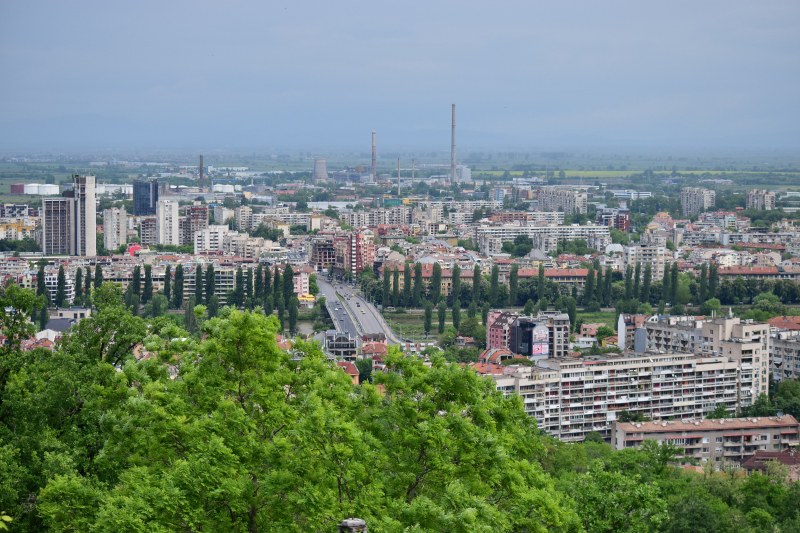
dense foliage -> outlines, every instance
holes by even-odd
[[[347,516],[364,517],[371,531],[731,531],[797,530],[800,487],[784,482],[780,470],[746,479],[733,474],[686,474],[669,466],[674,449],[648,444],[644,449],[614,452],[603,443],[561,444],[541,435],[517,398],[505,398],[487,381],[469,370],[434,357],[429,367],[392,349],[386,359],[387,372],[373,372],[370,364],[358,367],[372,382],[357,386],[311,343],[297,342],[290,354],[276,347],[277,317],[225,307],[212,319],[203,305],[192,309],[194,336],[166,318],[141,319],[126,309],[120,288],[105,282],[90,294],[96,312],[70,331],[55,351],[20,351],[20,342],[35,331],[27,317],[43,303],[33,293],[10,285],[2,293],[0,324],[9,341],[0,351],[0,513],[13,517],[12,528],[21,531],[332,531]]]

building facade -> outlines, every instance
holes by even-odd
[[[177,246],[181,244],[181,240],[179,216],[179,205],[177,201],[166,199],[158,200],[156,216],[156,224],[157,244],[164,245],[172,245]]]
[[[127,244],[127,216],[125,208],[112,208],[103,210],[103,236],[105,249],[109,251],[115,251],[122,245]]]
[[[611,433],[611,445],[618,450],[639,447],[646,440],[653,440],[660,444],[671,444],[680,449],[678,459],[690,459],[702,462],[713,462],[718,468],[727,462],[740,462],[759,451],[779,451],[797,447],[800,442],[800,424],[791,414],[775,417],[735,418],[706,420],[702,419],[688,420],[653,421],[632,423],[613,422]]]
[[[683,216],[690,217],[698,215],[702,212],[712,208],[715,204],[715,191],[697,187],[684,187],[681,191],[681,206]]]
[[[134,180],[133,185],[133,215],[138,216],[155,215],[159,198],[158,184],[158,180]]]

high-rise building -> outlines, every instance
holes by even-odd
[[[715,191],[697,187],[684,187],[681,191],[681,204],[683,216],[689,217],[697,215],[709,209],[715,205]]]
[[[539,211],[561,211],[567,214],[587,214],[588,204],[587,192],[584,190],[558,187],[545,187],[540,189],[538,195]]]
[[[113,251],[117,249],[122,245],[127,244],[127,216],[125,208],[112,208],[103,210],[104,246],[106,250]]]
[[[133,214],[138,216],[145,215],[155,215],[159,197],[157,180],[134,180],[133,185]]]
[[[42,250],[45,255],[66,255],[70,254],[72,212],[74,205],[71,198],[63,197],[50,197],[48,198],[43,198],[42,217],[43,228],[42,235]]]
[[[96,242],[97,236],[96,219],[95,176],[84,176],[74,175],[73,180],[73,190],[74,206],[72,214],[72,230],[71,254],[79,256],[96,256]]]
[[[45,254],[66,254],[82,256],[95,256],[97,232],[96,223],[95,176],[84,176],[74,175],[72,189],[65,192],[62,198],[43,198],[43,234],[42,241]]]
[[[181,232],[181,245],[190,245],[194,243],[194,237],[196,233],[208,227],[209,211],[208,206],[199,203],[183,208],[185,214],[181,218],[179,223]]]
[[[765,190],[754,189],[748,192],[746,207],[747,209],[762,210],[774,210],[776,203],[776,193]]]
[[[156,213],[156,223],[157,243],[163,245],[173,245],[177,246],[181,244],[179,217],[179,205],[177,201],[167,199],[163,199],[158,201]]]

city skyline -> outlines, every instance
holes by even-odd
[[[414,2],[395,12],[358,2],[347,8],[319,3],[302,6],[242,4],[233,9],[213,4],[107,6],[93,1],[70,7],[51,2],[4,4],[0,26],[0,66],[10,82],[0,88],[0,150],[185,149],[199,153],[220,149],[347,151],[369,152],[371,130],[378,131],[378,150],[431,150],[446,152],[449,146],[450,103],[459,108],[459,153],[482,150],[602,149],[663,150],[794,149],[800,144],[796,95],[800,70],[792,55],[800,43],[796,26],[800,9],[794,2],[777,2],[764,6],[722,3],[643,6],[629,1],[608,6],[580,2],[564,6],[511,5],[489,10],[483,4],[461,3],[457,9]]]

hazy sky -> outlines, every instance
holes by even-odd
[[[737,1],[520,1],[269,1],[66,1],[2,0],[0,8],[0,150],[124,148],[248,149],[369,150],[370,131],[377,129],[381,149],[449,150],[450,103],[458,105],[458,144],[461,151],[510,148],[527,150],[609,146],[657,148],[800,148],[800,0]]]

